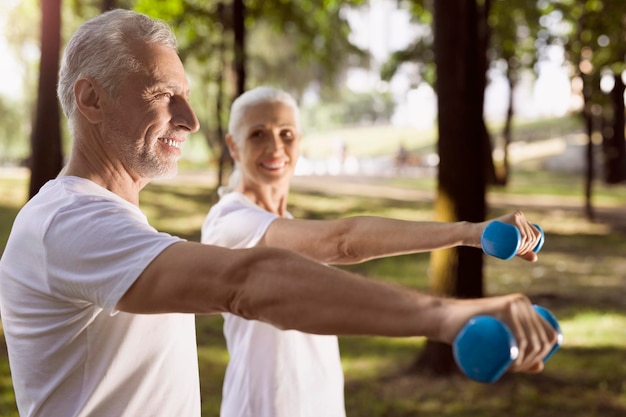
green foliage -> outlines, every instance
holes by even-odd
[[[342,89],[336,100],[320,102],[310,106],[303,106],[302,111],[303,126],[306,131],[326,130],[343,126],[364,125],[375,123],[379,123],[388,124],[394,109],[394,105],[393,98],[390,93],[383,93],[374,91],[367,93],[357,93],[346,89]]]
[[[172,21],[185,13],[185,1],[181,0],[172,0],[156,2],[148,0],[137,0],[133,9],[141,13],[149,15],[153,17],[162,19],[166,21]],[[207,3],[213,3],[212,1]]]
[[[20,100],[14,100],[0,96],[0,139],[0,164],[19,165],[23,160],[29,151],[28,147],[29,143],[28,139],[30,130],[30,121]]]
[[[381,69],[381,79],[390,81],[402,65],[406,63],[412,63],[417,65],[418,78],[418,82],[423,81],[434,87],[435,83],[434,44],[434,36],[432,31],[433,19],[433,13],[430,2],[418,1],[407,2],[401,1],[398,6],[408,9],[411,13],[411,18],[420,28],[419,35],[406,48],[399,50],[393,52],[387,62],[384,63]]]
[[[490,33],[488,56],[492,64],[501,59],[505,62],[508,69],[513,72],[525,68],[531,68],[536,61],[537,52],[535,41],[540,30],[539,19],[541,15],[536,2],[531,2],[524,0],[495,0],[491,2],[491,9],[487,17]],[[381,73],[381,79],[391,79],[401,65],[407,62],[418,63],[421,79],[433,86],[435,81],[434,60],[434,42],[432,31],[425,29],[433,25],[433,12],[430,8],[429,2],[419,1],[399,3],[409,9],[415,22],[426,27],[419,37],[405,49],[394,52],[389,60],[383,67]]]
[[[381,69],[381,79],[388,81],[392,79],[402,64],[412,62],[417,64],[420,77],[420,81],[422,80],[430,85],[435,85],[435,76],[433,36],[431,30],[426,30],[424,35],[416,40],[405,49],[396,51],[392,53],[388,61],[384,63]]]
[[[536,42],[541,28],[539,24],[541,13],[536,3],[523,0],[497,0],[492,3],[492,7],[488,17],[489,26],[491,30],[490,55],[493,62],[501,58],[506,64],[511,76],[516,76],[515,72],[523,68],[532,68],[537,59],[537,55],[542,51],[537,51]]]
[[[546,4],[544,15],[551,15],[561,19],[564,24],[558,27],[565,29],[553,34],[565,48],[567,56],[577,73],[588,78],[588,87],[593,89],[593,102],[602,103],[606,101],[606,97],[599,88],[599,82],[603,72],[608,69],[617,74],[621,74],[626,68],[624,57],[626,53],[626,27],[623,18],[626,13],[626,2],[619,0],[590,0],[582,2],[556,0]]]
[[[259,72],[259,77],[251,75],[252,86],[268,82],[282,84],[282,88],[294,91],[298,98],[313,80],[321,86],[320,92],[324,98],[332,98],[341,74],[348,64],[364,63],[367,55],[349,42],[350,28],[342,12],[343,8],[361,4],[361,1],[301,0],[296,2],[274,1],[250,1],[249,6],[251,39],[258,29],[264,31],[263,26],[272,28],[274,35],[270,41],[271,48],[263,49],[251,48],[251,68],[259,67],[265,69]],[[303,79],[285,79],[285,75],[291,71],[300,74],[307,74],[308,83],[303,83]],[[296,81],[295,86],[286,81]]]

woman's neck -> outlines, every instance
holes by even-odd
[[[278,215],[282,217],[286,216],[286,208],[289,189],[288,185],[279,187],[272,186],[260,187],[244,187],[246,186],[237,187],[237,190],[243,194],[255,204],[267,211]]]

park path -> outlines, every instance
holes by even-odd
[[[295,176],[292,181],[292,191],[315,192],[332,195],[359,196],[367,196],[402,201],[410,201],[433,202],[436,195],[435,190],[421,190],[391,185],[376,178],[353,176]],[[556,211],[579,212],[581,217],[584,216],[584,196],[579,196],[523,195],[488,193],[487,200],[489,207],[511,209],[532,209],[545,212]],[[626,202],[620,206],[611,206],[594,204],[595,221],[609,224],[614,229],[626,234]]]

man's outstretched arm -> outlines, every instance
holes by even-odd
[[[535,314],[528,299],[521,295],[514,295],[473,300],[456,300],[428,295],[393,284],[367,279],[332,267],[328,267],[286,250],[266,247],[236,250],[189,242],[179,242],[164,250],[144,271],[119,302],[117,308],[123,311],[142,314],[178,312],[201,314],[228,312],[248,319],[264,321],[282,329],[294,329],[315,334],[405,336],[423,336],[450,344],[463,325],[476,314],[490,314],[504,321],[513,331],[522,352],[513,370],[537,370],[541,368],[541,360],[549,351],[558,337],[551,326]]]

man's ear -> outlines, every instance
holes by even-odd
[[[90,123],[95,124],[100,123],[105,115],[103,115],[102,100],[103,91],[91,78],[81,78],[74,83],[74,95],[77,109]]]
[[[227,134],[225,138],[227,146],[228,146],[230,154],[235,162],[239,162],[238,160],[239,158],[237,145],[234,140],[231,134]]]

